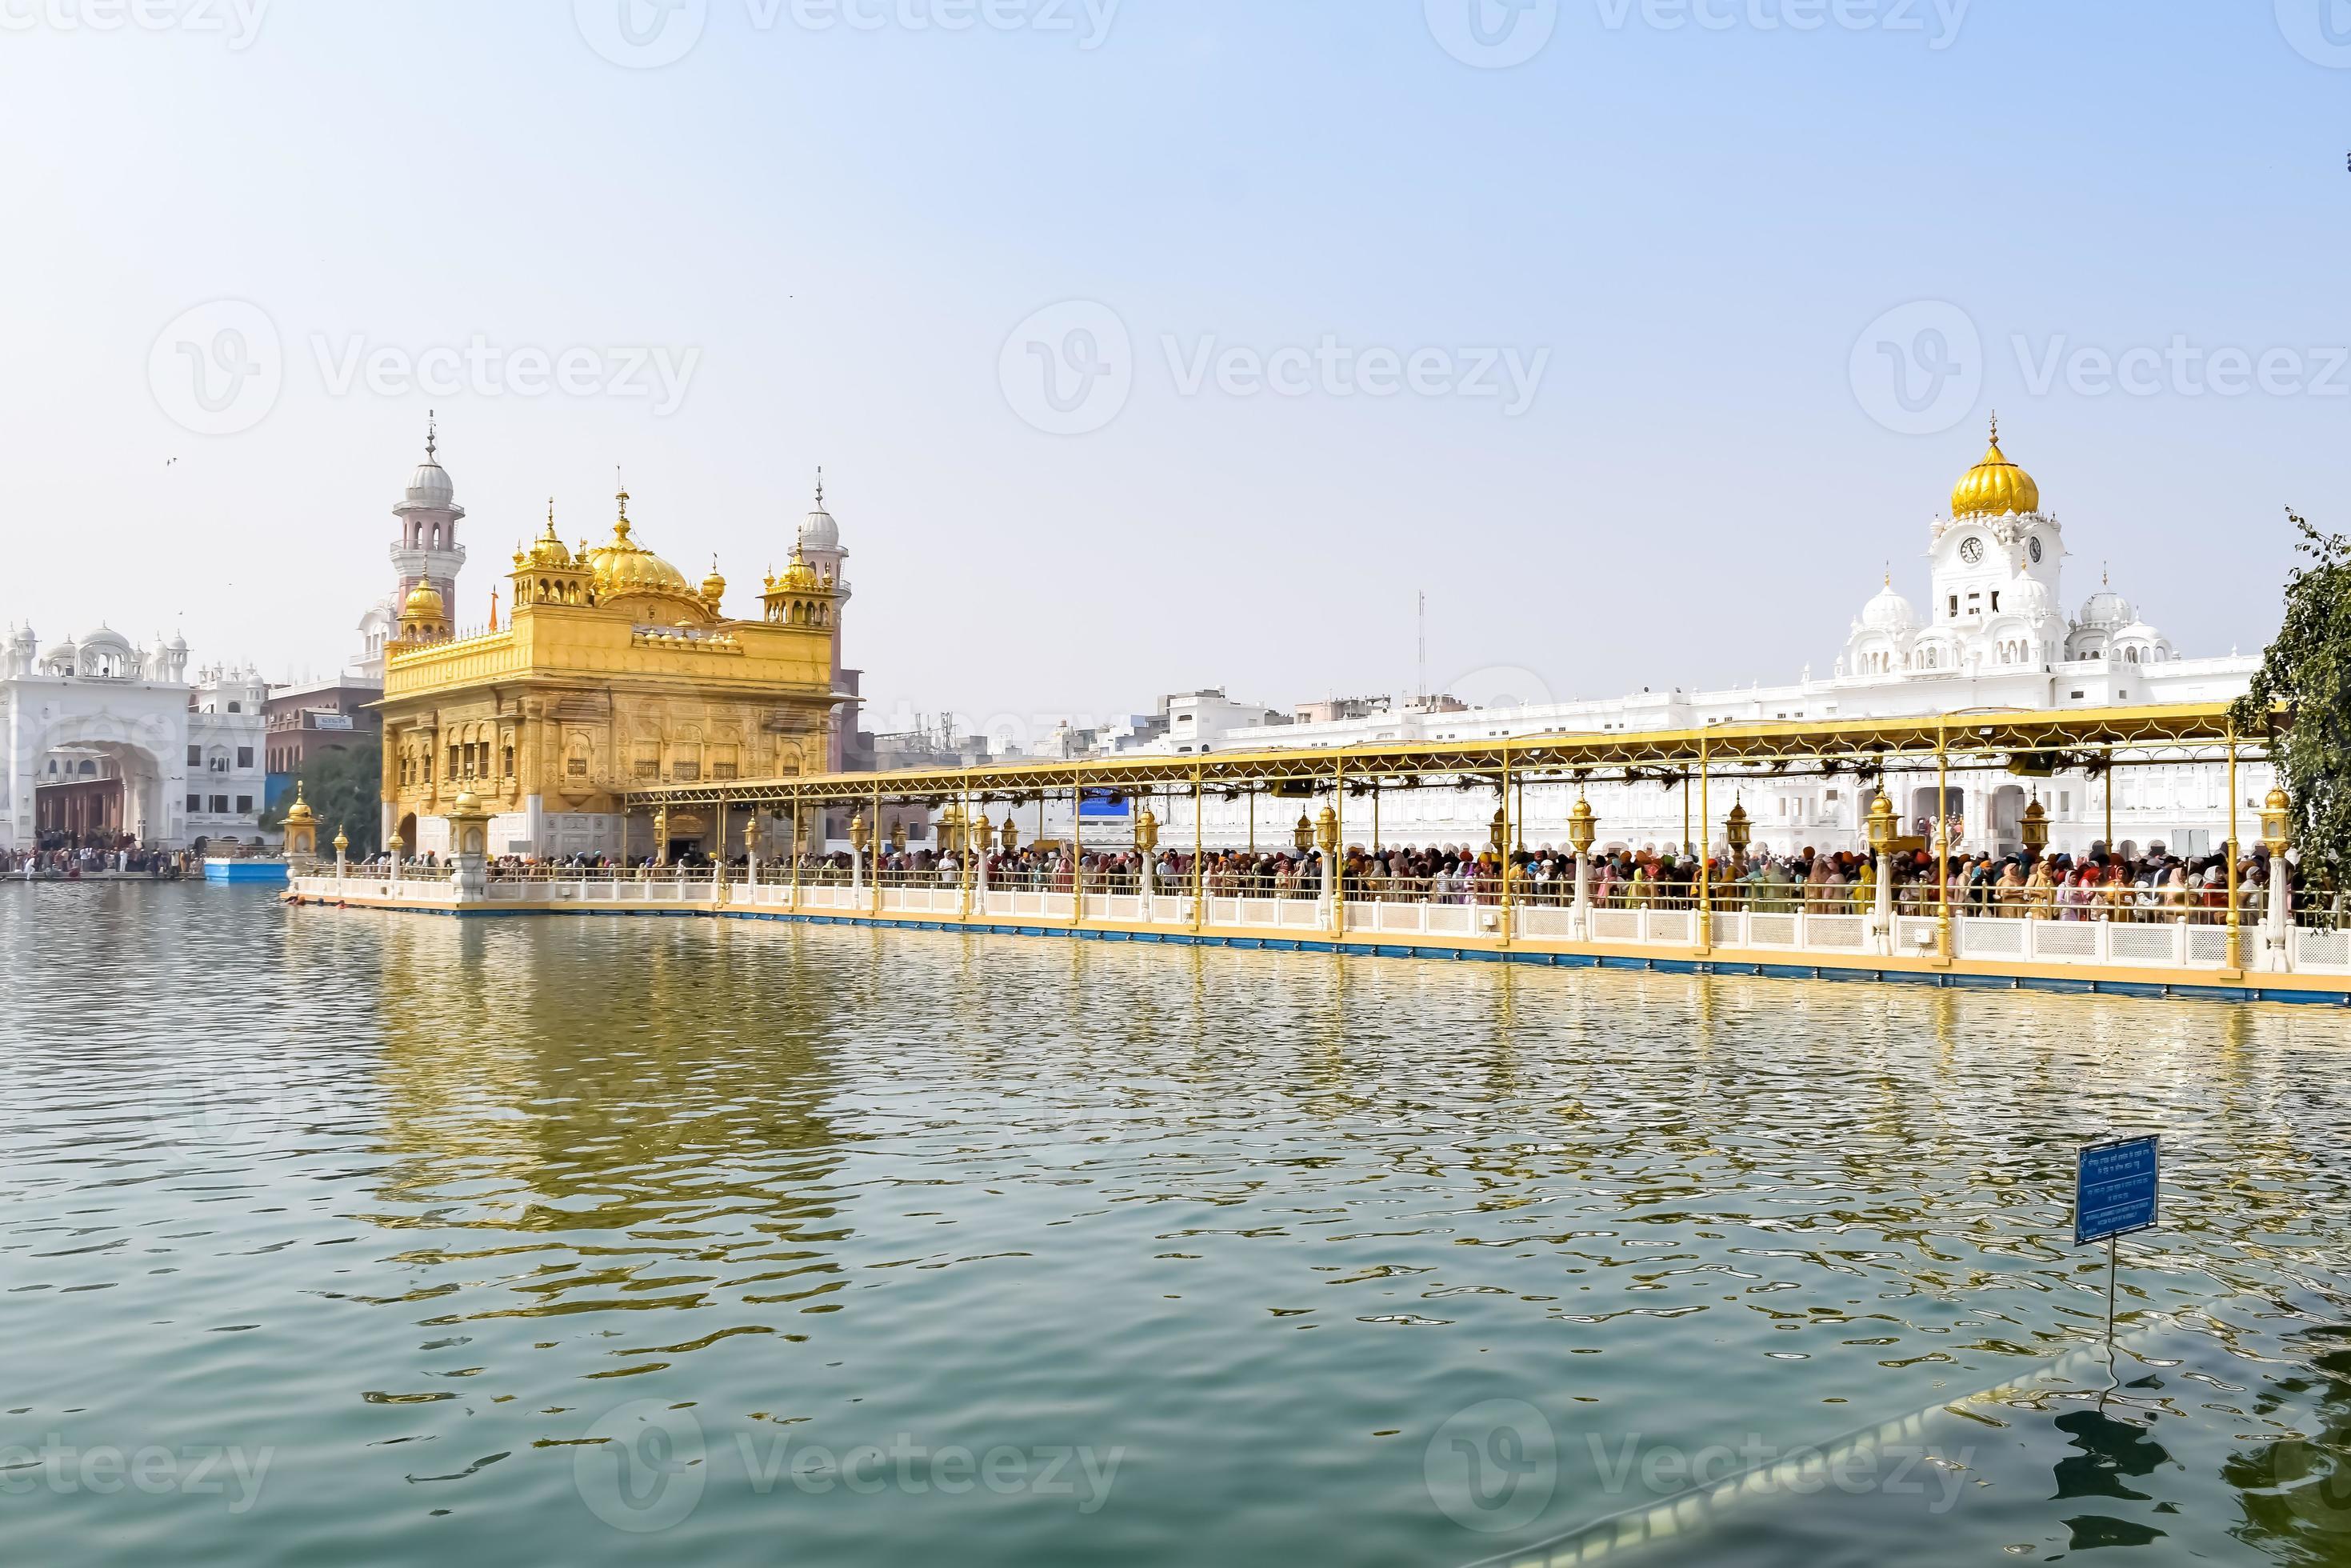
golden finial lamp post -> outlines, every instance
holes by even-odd
[[[1591,909],[1590,852],[1596,841],[1596,817],[1588,800],[1579,789],[1579,797],[1569,816],[1568,838],[1575,855],[1575,876],[1573,927],[1578,937],[1588,940]]]
[[[385,846],[390,858],[389,870],[389,883],[396,885],[401,879],[401,869],[402,852],[405,847],[401,834],[395,830],[390,836]]]
[[[1873,904],[1874,921],[1882,951],[1890,953],[1893,927],[1892,849],[1900,832],[1892,801],[1882,787],[1871,803],[1866,819],[1867,838],[1874,856],[1876,883]]]
[[[2283,956],[2288,948],[2292,915],[2292,882],[2284,857],[2290,846],[2291,800],[2282,787],[2273,789],[2266,797],[2260,813],[2262,839],[2269,852],[2263,893],[2264,905],[2265,946],[2269,952]],[[2280,960],[2273,960],[2272,967],[2281,967]]]
[[[1159,825],[1153,810],[1147,805],[1136,821],[1134,831],[1134,843],[1138,855],[1140,893],[1146,901],[1155,895],[1155,852],[1160,838]]]
[[[289,809],[284,821],[284,853],[295,874],[304,874],[317,856],[317,827],[315,814],[305,800],[303,784],[298,779],[297,800]]]
[[[1293,843],[1297,852],[1301,858],[1314,847],[1314,826],[1312,821],[1302,810],[1292,834]]]
[[[349,846],[349,840],[342,827],[339,825],[338,832],[332,843],[336,857],[336,875],[339,884],[347,875],[347,853]]]
[[[861,809],[852,818],[849,833],[852,854],[852,894],[862,895],[864,886],[865,855],[871,838],[864,813]]]
[[[459,903],[487,898],[487,829],[492,814],[471,789],[461,790],[445,815],[450,831],[453,866],[451,882]]]
[[[756,903],[759,869],[758,839],[760,812],[755,806],[751,810],[744,831],[744,841],[747,861],[747,886]]]
[[[2038,800],[2036,790],[2021,820],[2020,837],[2024,852],[2029,860],[2039,860],[2046,851],[2050,839],[2050,828],[2045,809]]]
[[[1326,804],[1316,820],[1314,838],[1322,852],[1322,895],[1325,901],[1324,917],[1327,927],[1335,934],[1341,929],[1341,870],[1338,859],[1340,823],[1337,811]]]
[[[988,888],[989,863],[996,839],[996,830],[987,815],[985,801],[982,801],[973,817],[971,853],[981,911],[985,912]]]

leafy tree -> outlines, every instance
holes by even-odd
[[[2338,889],[2351,883],[2351,538],[2323,534],[2289,508],[2288,517],[2303,537],[2297,549],[2313,560],[2289,574],[2283,622],[2246,695],[2232,706],[2232,716],[2240,735],[2267,737],[2293,811],[2290,821],[2304,872]]]
[[[331,856],[330,843],[339,827],[349,839],[349,854],[354,861],[374,855],[380,847],[381,798],[381,744],[369,740],[344,749],[323,750],[313,755],[297,777],[319,827],[319,852]],[[263,819],[265,826],[279,829],[296,797],[290,789]]]

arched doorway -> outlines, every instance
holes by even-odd
[[[412,854],[417,852],[418,820],[413,811],[402,815],[396,825],[395,831],[403,849],[403,853]]]
[[[39,841],[107,849],[125,844],[177,845],[184,824],[180,801],[173,793],[182,778],[165,760],[174,749],[174,737],[143,735],[144,726],[106,715],[68,715],[52,723],[39,737],[33,752],[35,829]]]

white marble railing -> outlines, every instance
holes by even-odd
[[[710,879],[538,876],[488,883],[486,906],[738,908],[766,912],[893,918],[1068,925],[1073,919],[1071,894],[907,883],[882,887],[733,883],[722,889]],[[1529,906],[1503,910],[1495,904],[1355,900],[1343,906],[1343,930],[1353,937],[1483,942],[1509,936],[1513,941],[1691,954],[1699,942],[1698,915],[1691,909]],[[1949,922],[1952,956],[1964,960],[2095,969],[2219,971],[2227,962],[2228,929],[2212,922],[2064,920],[1959,916]],[[1874,957],[1926,957],[1938,951],[1939,920],[1898,913],[1884,933],[1871,913],[1715,912],[1708,930],[1712,948],[1801,961],[1865,962]],[[2297,925],[2275,936],[2256,920],[2241,926],[2241,954],[2246,968],[2351,975],[2351,931]],[[1313,898],[1211,896],[1203,912],[1206,929],[1309,938],[1331,935],[1330,907]],[[458,907],[461,901],[449,879],[337,878],[328,874],[297,879],[294,889],[303,898]],[[1087,924],[1189,932],[1195,925],[1194,899],[1188,890],[1151,895],[1087,893],[1082,917]]]

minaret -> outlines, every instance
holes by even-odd
[[[848,553],[841,546],[837,522],[826,509],[822,467],[817,470],[814,508],[805,517],[798,529],[797,543],[800,553],[820,577],[831,577],[838,605],[845,605],[852,595],[843,569]],[[834,657],[836,667],[840,664],[839,619],[836,615]]]
[[[845,577],[844,565],[848,553],[841,546],[838,525],[826,508],[823,475],[820,465],[817,471],[814,508],[802,520],[796,538],[796,554],[819,574],[820,580],[829,580],[833,594],[831,622],[831,663],[835,674],[836,690],[856,693],[856,673],[847,671],[842,659],[842,620],[852,591]],[[846,740],[858,727],[860,706],[853,697],[839,711],[831,739],[829,765],[836,772],[845,766]]]
[[[456,603],[455,580],[467,555],[457,538],[457,524],[466,514],[454,500],[454,487],[448,473],[437,463],[437,423],[429,423],[424,461],[413,473],[402,501],[392,509],[400,526],[389,554],[397,577],[391,605],[403,608],[409,594],[420,580],[429,582],[445,604]]]

